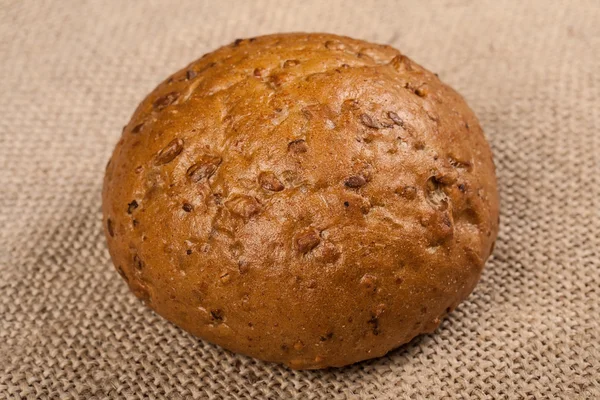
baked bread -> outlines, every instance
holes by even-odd
[[[498,198],[492,155],[477,119],[462,97],[431,73],[391,47],[331,34],[276,34],[236,41],[195,61],[163,82],[139,105],[115,149],[106,171],[103,193],[103,212],[108,246],[114,265],[136,295],[162,316],[195,335],[230,350],[299,369],[341,366],[382,355],[424,332],[429,332],[473,290],[495,241],[498,228]]]

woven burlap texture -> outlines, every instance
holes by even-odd
[[[600,398],[600,1],[449,1],[429,2],[361,1],[115,1],[3,1],[0,8],[0,399],[41,398],[306,399],[486,398]],[[479,117],[494,150],[502,199],[501,230],[494,254],[473,294],[433,334],[421,337],[382,358],[339,369],[299,372],[230,353],[190,336],[145,308],[131,293],[111,265],[101,230],[100,193],[105,163],[137,103],[166,76],[204,53],[238,38],[280,31],[326,31],[394,45],[460,91]]]

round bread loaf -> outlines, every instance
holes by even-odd
[[[104,225],[112,261],[133,292],[159,314],[194,335],[233,351],[300,369],[340,366],[383,355],[424,332],[429,332],[473,290],[496,239],[498,227],[498,198],[492,154],[476,117],[461,96],[428,71],[393,48],[329,34],[280,34],[240,40],[206,55],[168,78],[139,105],[116,147],[107,168],[103,192]]]

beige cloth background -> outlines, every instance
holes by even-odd
[[[0,399],[12,398],[196,398],[274,399],[519,398],[600,399],[600,1],[479,1],[453,0],[430,2],[356,1],[100,1],[0,1]],[[341,369],[297,372],[226,352],[194,338],[153,314],[133,297],[110,264],[101,230],[100,192],[104,166],[124,124],[140,100],[166,75],[212,49],[237,38],[273,32],[301,30],[341,33],[373,41],[393,44],[459,90],[478,114],[494,149],[502,197],[502,226],[495,253],[474,293],[434,334],[422,337],[382,358]]]

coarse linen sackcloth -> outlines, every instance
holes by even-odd
[[[263,399],[532,398],[599,399],[600,389],[600,1],[480,1],[452,0],[431,2],[323,0],[281,1],[66,1],[0,1],[0,398],[104,399],[123,398]],[[393,45],[462,93],[481,121],[494,152],[501,194],[501,230],[494,254],[473,294],[430,335],[422,336],[381,358],[340,369],[295,371],[231,353],[193,337],[151,312],[131,294],[110,263],[101,226],[100,196],[105,164],[137,104],[164,78],[201,55],[235,39],[282,31],[325,31]]]

